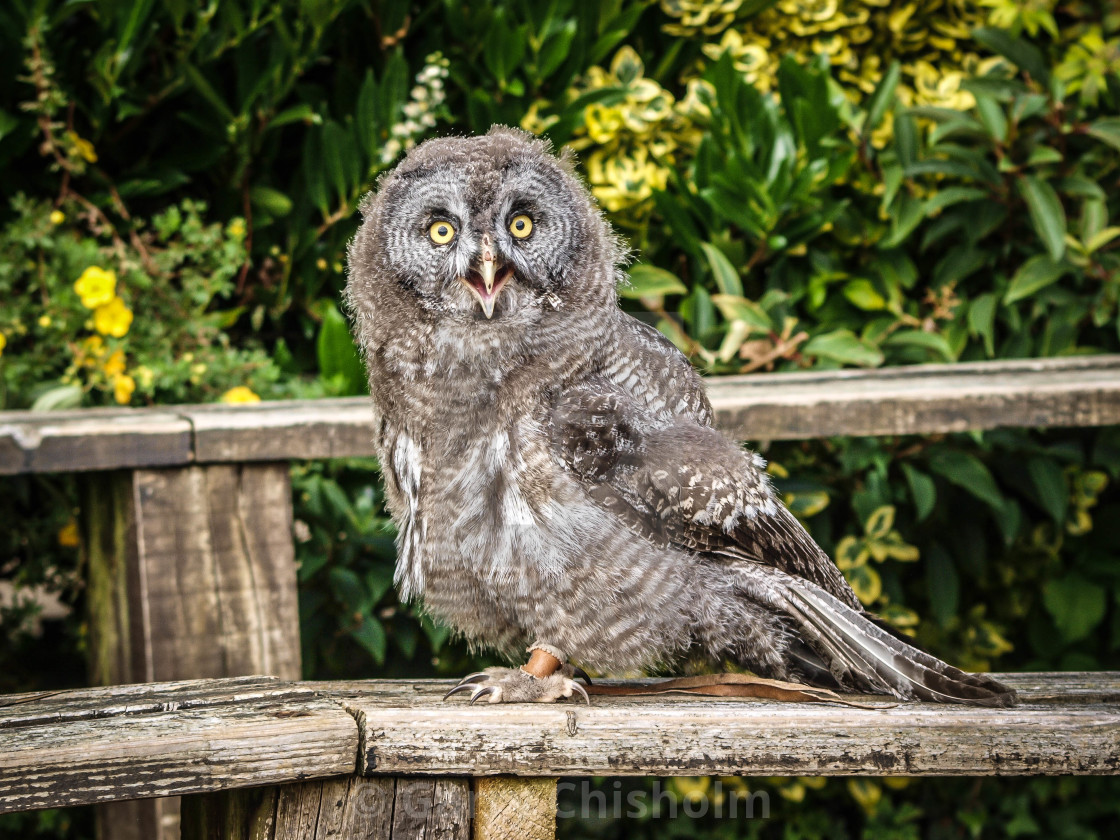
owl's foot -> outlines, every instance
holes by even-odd
[[[582,677],[590,686],[590,678],[580,669],[571,665],[563,665],[552,674],[544,677],[536,677],[521,669],[494,667],[467,676],[444,696],[445,700],[455,693],[471,691],[470,705],[482,699],[489,703],[536,702],[552,702],[578,694],[590,705],[589,697],[581,684],[575,680]]]

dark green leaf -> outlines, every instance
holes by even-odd
[[[991,50],[1005,57],[1044,87],[1049,87],[1050,77],[1045,57],[1039,50],[1027,41],[1013,36],[1005,30],[994,28],[978,28],[972,34],[974,39]]]
[[[957,450],[942,450],[931,456],[930,467],[933,471],[987,504],[998,514],[1004,511],[1004,498],[987,467],[975,455]]]
[[[330,570],[328,575],[331,591],[347,612],[361,612],[373,605],[369,603],[367,592],[359,576],[349,568],[336,566]]]
[[[1105,117],[1096,120],[1088,125],[1087,132],[1092,136],[1120,151],[1120,117]]]
[[[1056,281],[1065,274],[1073,270],[1073,266],[1063,261],[1056,261],[1043,254],[1038,254],[1023,263],[1014,275],[1004,296],[1004,303],[1009,304],[1028,297]]]
[[[273,217],[283,217],[289,214],[292,208],[292,200],[277,190],[262,186],[257,186],[250,189],[250,200],[253,206],[260,208]]]
[[[339,395],[360,395],[367,392],[367,387],[364,368],[345,319],[333,304],[328,304],[324,309],[324,316],[317,343],[317,350],[320,373],[322,379],[332,381],[340,390]]]
[[[930,476],[907,463],[903,462],[902,467],[915,507],[918,522],[924,521],[932,512],[936,503],[936,484]]]
[[[822,357],[845,364],[875,367],[883,363],[883,354],[877,347],[846,329],[841,329],[814,337],[802,347],[804,355]]]
[[[1039,501],[1043,507],[1059,527],[1064,524],[1069,500],[1069,492],[1062,469],[1054,459],[1036,455],[1028,463],[1028,472]]]
[[[984,342],[986,352],[989,357],[994,356],[994,325],[998,299],[994,293],[985,293],[975,298],[969,306],[968,321],[970,331],[973,335],[981,337]]]
[[[368,652],[378,664],[382,664],[385,659],[387,640],[384,628],[380,621],[371,616],[365,616],[360,626],[356,629],[351,631],[350,635]]]
[[[1078,641],[1088,636],[1104,617],[1106,602],[1104,589],[1074,572],[1063,578],[1049,581],[1043,588],[1043,603],[1054,620],[1055,624],[1067,642]]]
[[[646,297],[663,296],[669,294],[688,294],[688,288],[676,276],[665,270],[649,264],[637,264],[628,268],[629,282],[621,284],[618,291],[621,297],[634,299]]]
[[[893,123],[895,147],[899,164],[904,168],[911,166],[917,160],[919,147],[918,138],[918,127],[915,119],[909,113],[896,113]]]
[[[960,597],[960,583],[956,565],[949,553],[939,543],[935,543],[923,553],[923,559],[926,566],[926,574],[931,612],[939,624],[944,627],[949,625],[957,616]]]
[[[743,297],[743,289],[739,275],[723,252],[709,243],[701,243],[701,247],[714,276],[717,286],[721,293],[739,297]]]
[[[898,331],[890,336],[883,342],[883,346],[896,347],[908,346],[922,348],[933,352],[944,361],[955,361],[955,355],[944,337],[939,334],[916,329]]]
[[[976,111],[981,122],[992,137],[1001,143],[1007,139],[1007,119],[1000,104],[994,98],[978,93],[974,94],[976,101]]]
[[[1049,183],[1035,176],[1023,176],[1018,181],[1018,187],[1028,207],[1033,226],[1046,247],[1053,261],[1060,260],[1065,253],[1065,237],[1067,225],[1065,213],[1057,193]]]
[[[891,63],[876,87],[868,103],[867,110],[867,116],[861,131],[864,136],[868,137],[874,129],[878,127],[894,97],[894,93],[900,78],[901,67],[897,60]]]
[[[742,297],[730,295],[719,294],[711,296],[711,302],[717,306],[725,318],[731,321],[741,321],[762,332],[770,332],[773,328],[773,323],[769,315],[758,303]]]

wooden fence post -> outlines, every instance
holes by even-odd
[[[183,801],[183,840],[376,840],[471,840],[470,780],[462,778],[408,778],[351,776],[264,788],[231,791],[187,797]],[[516,835],[521,840],[529,840],[537,835]]]
[[[553,840],[556,836],[557,778],[491,777],[476,777],[475,781],[475,803],[473,840]]]
[[[88,571],[91,682],[97,685],[263,674],[291,680],[300,679],[299,625],[288,465],[283,463],[217,465],[88,474],[81,478],[83,541]],[[105,840],[177,840],[179,833],[178,799],[121,802],[99,807],[99,836]]]

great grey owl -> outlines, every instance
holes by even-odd
[[[624,251],[565,156],[553,157],[546,143],[517,130],[496,128],[485,136],[435,139],[414,148],[362,204],[363,223],[350,247],[347,297],[373,394],[376,439],[391,514],[399,529],[396,580],[402,599],[421,598],[426,609],[472,641],[514,657],[525,649],[543,654],[535,669],[491,668],[462,682],[476,701],[553,700],[583,692],[573,661],[603,672],[634,671],[700,651],[715,661],[733,661],[766,676],[914,698],[992,705],[1013,703],[1014,693],[987,676],[966,674],[902,642],[867,615],[843,576],[771,490],[761,459],[716,432],[701,378],[669,340],[619,309],[616,291]]]

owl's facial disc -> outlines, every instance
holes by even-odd
[[[481,241],[481,251],[477,262],[460,280],[479,302],[487,319],[492,318],[496,301],[504,286],[513,273],[513,268],[499,258],[490,233],[485,233]]]

